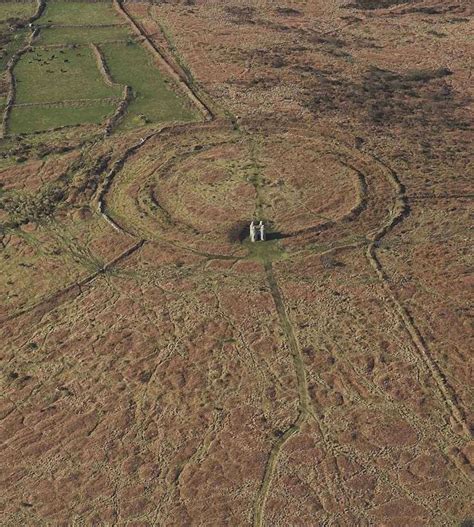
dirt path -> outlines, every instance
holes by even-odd
[[[298,342],[291,322],[288,316],[283,297],[274,274],[271,261],[265,261],[264,267],[267,280],[286,342],[292,356],[295,373],[297,381],[298,393],[298,414],[294,422],[289,426],[275,443],[272,448],[268,457],[262,481],[254,505],[254,510],[253,523],[254,527],[263,527],[264,511],[271,484],[281,451],[290,438],[299,432],[307,420],[309,415],[309,397],[307,380],[301,350]]]
[[[426,343],[411,314],[399,299],[377,255],[377,249],[380,241],[399,223],[409,214],[409,207],[404,185],[400,181],[396,172],[372,154],[373,159],[384,168],[385,175],[394,190],[393,204],[389,217],[381,227],[369,237],[370,241],[366,251],[366,256],[383,287],[407,333],[413,347],[417,350],[419,359],[436,384],[440,397],[449,411],[456,429],[455,431],[464,435],[467,439],[471,439],[471,432],[467,424],[464,410],[459,403],[454,390],[450,385],[446,377],[432,355]]]

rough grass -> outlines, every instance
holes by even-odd
[[[36,2],[7,2],[5,3],[0,3],[0,22],[11,19],[26,19],[30,17],[35,13],[36,7]]]
[[[72,25],[91,24],[96,25],[113,23],[119,20],[113,8],[112,3],[107,1],[103,2],[95,2],[91,3],[85,2],[68,2],[52,0],[48,2],[46,10],[41,20],[42,23],[55,24],[63,24]]]
[[[359,83],[343,77],[337,78],[324,72],[311,68],[309,70],[312,80],[308,85],[309,98],[305,104],[308,109],[317,115],[338,111],[343,108],[347,114],[352,113],[358,120],[361,116],[366,122],[380,126],[404,125],[412,128],[416,125],[424,126],[428,123],[452,129],[464,129],[467,125],[464,116],[468,98],[452,89],[447,79],[451,75],[451,71],[444,67],[436,69],[414,69],[401,72],[384,70],[370,65]]]
[[[69,284],[89,274],[97,271],[104,263],[101,253],[95,251],[94,244],[89,248],[85,242],[89,239],[97,240],[105,236],[111,236],[110,227],[105,226],[95,215],[78,221],[69,220],[58,225],[53,218],[44,217],[34,232],[16,231],[18,237],[17,241],[24,251],[24,255],[18,265],[18,259],[13,258],[14,250],[10,247],[5,250],[6,257],[2,263],[2,269],[9,278],[9,284],[4,281],[0,282],[0,293],[4,300],[2,308],[14,313],[21,299],[31,305],[59,287]],[[22,196],[24,203],[29,201],[29,196]]]
[[[357,9],[362,9],[371,10],[385,8],[407,3],[415,3],[412,1],[408,0],[357,0],[348,7],[353,7]]]
[[[121,91],[120,87],[111,87],[106,85],[99,71],[95,60],[90,49],[62,49],[46,50],[37,48],[22,56],[14,71],[17,82],[17,90],[16,103],[27,103],[60,102],[65,100],[84,99],[97,99],[116,96],[120,96]]]
[[[41,45],[64,44],[80,44],[99,43],[108,41],[125,40],[131,35],[126,26],[116,26],[114,27],[82,28],[53,28],[43,29],[37,42]]]
[[[11,133],[16,134],[47,130],[67,125],[92,124],[101,123],[115,111],[115,104],[107,102],[99,102],[90,105],[75,107],[47,107],[43,106],[23,107],[14,107],[10,117],[9,128]]]
[[[216,104],[238,114],[241,130],[222,119],[151,135],[140,130],[88,141],[87,128],[69,131],[6,139],[0,150],[18,161],[6,177],[24,182],[23,191],[10,192],[3,213],[23,225],[7,230],[0,258],[0,317],[25,314],[2,324],[4,442],[7,448],[4,525],[167,525],[314,525],[469,526],[472,498],[468,461],[470,437],[454,423],[449,387],[455,400],[469,408],[468,287],[468,134],[420,124],[379,130],[372,128],[370,109],[383,101],[383,122],[405,123],[418,98],[409,93],[442,96],[445,82],[455,90],[465,88],[470,71],[462,58],[465,36],[452,29],[444,47],[428,41],[421,17],[365,17],[361,23],[340,20],[348,11],[289,1],[303,12],[298,29],[314,27],[315,13],[324,28],[338,28],[338,36],[352,52],[353,35],[367,31],[379,47],[354,53],[357,63],[341,63],[307,42],[304,30],[290,36],[287,27],[233,32],[226,41],[214,4],[199,2],[195,10],[155,3],[159,16],[168,14],[182,49],[203,88],[212,92]],[[366,209],[323,231],[251,246],[228,240],[221,215],[242,227],[260,212],[275,228],[307,221],[301,211],[336,218],[363,194],[340,180],[355,169],[366,187]],[[256,59],[237,86],[229,86],[246,65],[232,62],[240,50],[270,44],[276,40],[287,65],[276,72]],[[332,115],[323,99],[313,119],[291,104],[306,87],[303,67],[327,70],[311,79],[315,95],[334,97]],[[279,99],[269,90],[246,88],[254,77],[275,76],[285,91]],[[107,213],[133,235],[121,235],[97,211],[97,195]],[[452,66],[453,75],[444,81],[432,68],[439,63]],[[344,247],[346,239],[366,235],[366,247]],[[105,265],[142,241],[140,249],[113,265]],[[293,39],[302,49],[283,55],[285,44]],[[410,215],[402,218],[404,195],[399,179],[405,186]],[[281,244],[289,256],[269,262]],[[371,62],[391,68],[391,72],[369,71]],[[267,5],[255,12],[255,21],[268,16]],[[48,153],[66,144],[70,150]],[[148,6],[126,3],[142,11]],[[149,137],[139,148],[140,136]]]
[[[0,69],[3,71],[6,67],[8,62],[11,58],[21,47],[25,45],[27,33],[26,29],[14,33],[11,39],[6,40],[0,47]]]
[[[289,257],[277,240],[267,240],[263,242],[257,242],[253,243],[247,240],[243,243],[248,250],[248,258],[261,262],[269,262],[284,259]]]
[[[189,121],[194,118],[194,114],[181,97],[172,91],[171,85],[156,67],[151,56],[140,45],[131,42],[127,44],[107,44],[101,47],[103,51],[112,76],[115,82],[131,86],[135,97],[129,107],[128,112],[121,126],[123,128],[130,128],[136,125],[141,125],[154,122],[175,121]]]

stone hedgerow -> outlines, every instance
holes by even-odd
[[[110,135],[115,127],[116,127],[125,114],[129,104],[133,97],[132,88],[127,85],[123,86],[122,99],[114,114],[107,120],[105,127],[105,135]],[[96,58],[99,70],[102,74],[105,82],[110,86],[119,86],[114,81],[111,75],[104,57],[101,51],[97,45],[91,43],[91,48]]]
[[[110,135],[125,115],[127,111],[130,102],[133,98],[132,90],[130,86],[124,86],[122,100],[116,110],[114,114],[108,119],[105,128],[105,135]]]
[[[1,136],[6,137],[8,126],[8,122],[16,97],[16,81],[13,72],[14,68],[20,59],[27,51],[31,49],[31,46],[37,34],[37,29],[33,30],[25,47],[21,48],[10,60],[7,66],[6,74],[10,87],[5,108],[4,109],[2,121]]]

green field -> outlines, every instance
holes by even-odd
[[[39,37],[36,42],[38,45],[71,44],[86,45],[90,43],[97,43],[120,40],[125,40],[132,35],[128,30],[127,26],[116,26],[114,27],[82,28],[58,28],[42,29]]]
[[[133,97],[120,127],[126,129],[153,123],[192,120],[195,116],[186,100],[173,91],[173,83],[160,73],[151,54],[143,47],[134,41],[129,27],[114,10],[111,2],[87,2],[48,0],[45,12],[38,22],[42,28],[33,48],[21,56],[14,69],[16,84],[15,105],[11,112],[8,126],[11,133],[29,133],[69,125],[101,123],[117,108],[125,84],[132,87]],[[89,47],[91,43],[98,44],[102,50],[109,70],[116,84],[109,87],[99,69],[95,55]],[[10,45],[12,49],[8,57],[25,41],[26,30],[22,30]],[[108,24],[108,27],[74,27],[82,24],[89,26]],[[72,27],[47,27],[47,25],[69,25]],[[21,106],[33,102],[35,106]]]
[[[90,48],[72,48],[47,50],[39,48],[33,50],[23,55],[14,70],[17,81],[17,90],[16,103],[31,103],[68,101],[78,99],[97,99],[111,97],[120,97],[122,91],[120,87],[111,87],[106,85],[97,67],[95,58]]]
[[[132,87],[135,97],[130,105],[126,116],[121,125],[122,128],[129,128],[149,122],[178,121],[188,121],[194,119],[194,114],[186,105],[182,98],[172,91],[172,84],[162,75],[153,62],[153,57],[142,47],[134,42],[126,44],[108,44],[101,46],[109,68],[115,81],[121,84],[126,84]]]
[[[76,107],[62,106],[64,107],[47,107],[43,106],[25,107],[14,107],[11,114],[9,124],[10,132],[15,134],[24,133],[29,133],[40,130],[46,130],[59,127],[66,125],[72,125],[96,123],[99,124],[115,112],[115,105],[103,102]]]
[[[117,15],[110,1],[97,2],[63,1],[57,0],[53,0],[47,2],[47,7],[40,21],[43,24],[74,25],[88,25],[111,24],[124,21]]]
[[[0,3],[0,22],[13,18],[23,19],[27,19],[33,15],[36,11],[36,2],[23,2],[19,3],[15,2],[6,2],[4,3]]]

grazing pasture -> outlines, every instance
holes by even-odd
[[[126,26],[118,25],[116,26],[104,27],[84,28],[80,27],[70,28],[61,27],[59,28],[48,28],[42,29],[37,41],[39,45],[45,46],[50,45],[68,45],[72,44],[81,45],[86,45],[90,43],[98,43],[112,41],[125,40],[131,36]]]
[[[90,2],[52,0],[47,2],[47,7],[40,22],[44,24],[65,25],[69,26],[74,25],[95,25],[110,24],[120,22],[113,8],[112,3],[107,1],[99,2]]]
[[[18,19],[22,20],[31,17],[35,13],[36,7],[36,2],[8,2],[0,3],[0,23],[14,19]]]
[[[23,55],[15,70],[15,74],[17,81],[17,92],[16,103],[45,103],[77,100],[106,98],[120,95],[120,88],[107,86],[98,69],[94,56],[89,48],[70,48],[47,50],[39,48],[35,48]]]
[[[152,56],[141,46],[133,42],[126,43],[108,44],[101,46],[110,71],[115,81],[121,84],[131,85],[135,97],[129,106],[127,115],[122,123],[123,129],[152,122],[175,121],[187,121],[192,120],[194,116],[193,112],[184,105],[182,99],[173,91],[171,82],[163,75],[159,71],[154,64]]]
[[[47,3],[45,11],[35,24],[39,30],[28,50],[20,54],[13,70],[15,85],[14,103],[8,114],[6,132],[15,134],[41,131],[64,126],[87,124],[105,125],[107,119],[120,107],[120,119],[114,120],[113,126],[125,129],[159,122],[192,120],[195,116],[181,96],[175,93],[172,82],[160,72],[150,52],[136,42],[128,23],[114,9],[111,2],[99,2],[95,3],[53,0]],[[3,55],[4,68],[9,59],[25,45],[29,33],[26,29],[16,33]],[[130,86],[132,96],[130,101],[122,102],[125,85]],[[103,49],[103,58],[93,51],[91,44]],[[2,100],[7,100],[6,92]]]
[[[57,128],[65,125],[66,122],[69,126],[84,124],[99,124],[102,122],[114,112],[116,104],[112,102],[102,101],[98,102],[74,106],[67,105],[50,107],[51,106],[33,106],[15,107],[12,113],[10,121],[10,126],[11,132],[16,134],[32,132]]]

